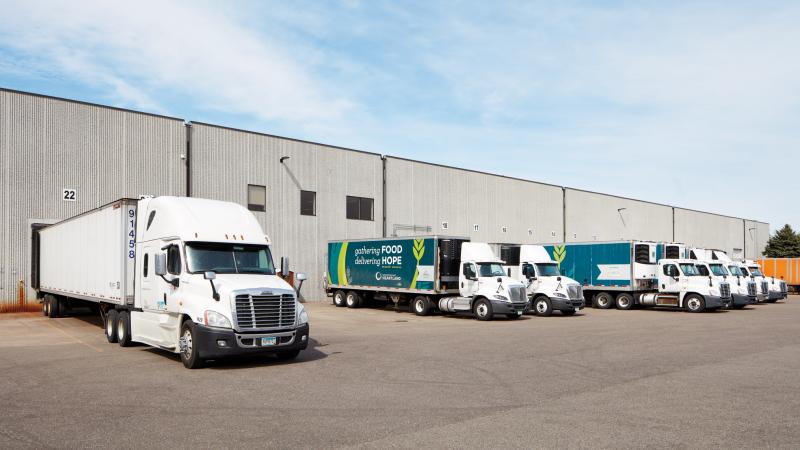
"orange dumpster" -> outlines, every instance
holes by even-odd
[[[800,258],[764,258],[757,261],[765,275],[786,281],[787,285],[796,289],[800,288]]]

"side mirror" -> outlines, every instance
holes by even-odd
[[[213,271],[208,271],[204,272],[204,278],[207,280],[214,280],[216,277],[216,273]]]
[[[297,273],[295,277],[295,279],[299,281],[303,281],[307,279],[307,277],[305,273]]]
[[[154,256],[154,273],[158,276],[163,276],[167,274],[166,265],[166,254],[162,253],[156,253]]]
[[[502,283],[502,277],[497,277],[497,281],[498,283]]]
[[[286,276],[288,275],[290,271],[289,264],[289,258],[286,256],[282,256],[280,262],[280,272],[282,276]]]
[[[510,277],[511,277],[511,268],[508,268],[507,271],[507,276]]]

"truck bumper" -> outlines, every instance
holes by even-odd
[[[554,297],[549,297],[553,310],[562,311],[567,311],[572,310],[581,309],[585,307],[585,299],[566,299]]]
[[[770,301],[779,300],[786,298],[786,297],[783,293],[776,291],[770,291],[768,295],[768,298]]]
[[[203,359],[215,359],[242,355],[265,354],[273,354],[290,351],[303,350],[307,348],[309,337],[309,324],[304,324],[293,330],[284,330],[272,333],[237,333],[232,330],[222,330],[196,325],[197,335],[195,344]],[[275,337],[276,344],[269,346],[261,346],[263,337]]]
[[[741,306],[748,305],[756,303],[756,296],[750,296],[742,294],[732,294],[732,306]]]
[[[724,298],[718,296],[714,296],[706,295],[705,298],[705,307],[708,309],[724,308],[728,307],[731,303],[732,297]]]
[[[530,302],[522,303],[513,303],[502,301],[497,301],[491,300],[492,308],[493,315],[500,315],[517,314],[521,315],[525,312],[530,309]]]

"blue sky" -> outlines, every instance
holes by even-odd
[[[800,228],[800,209],[794,201],[800,186],[797,175],[800,151],[800,2],[567,2],[386,2],[372,1],[214,2],[0,1],[0,86],[90,101],[479,170],[770,222],[773,230],[784,222]]]

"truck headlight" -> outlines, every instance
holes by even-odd
[[[307,312],[306,312],[303,304],[298,302],[298,325],[302,325],[308,323],[308,320],[309,321]]]
[[[506,296],[500,295],[493,295],[494,299],[504,301],[509,301],[509,300]]]
[[[226,316],[215,311],[207,310],[204,315],[204,324],[207,326],[221,328],[232,328],[230,320]]]
[[[561,298],[567,298],[567,295],[558,292],[554,292],[553,295],[553,296]]]

